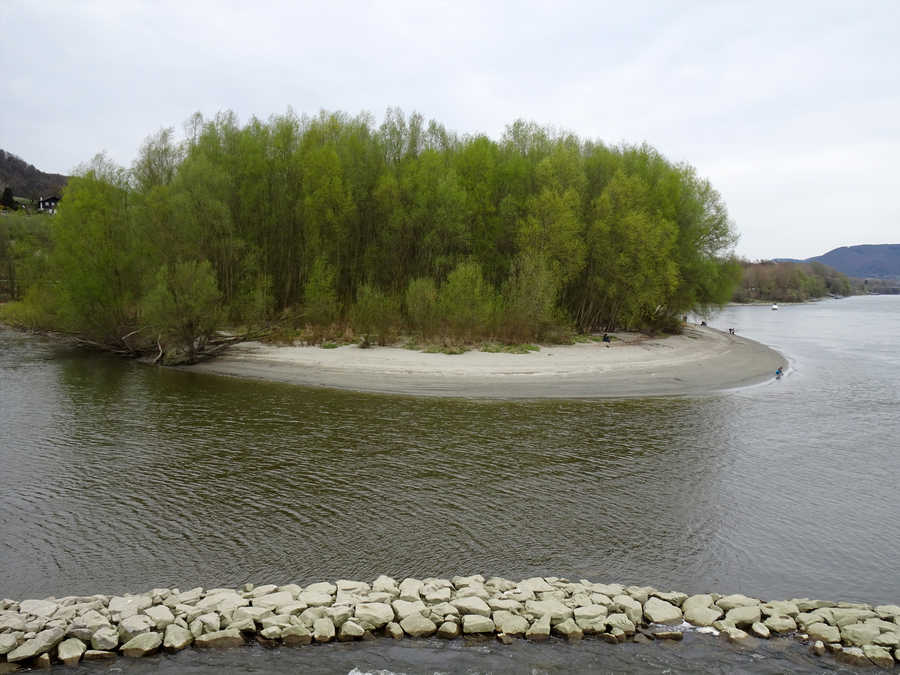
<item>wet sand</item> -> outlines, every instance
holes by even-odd
[[[602,343],[542,346],[540,351],[523,354],[493,353],[474,351],[454,355],[426,353],[397,347],[373,347],[365,350],[353,345],[329,349],[305,346],[276,346],[254,342],[240,343],[218,358],[182,369],[186,371],[365,392],[428,396],[511,399],[584,398],[631,398],[698,395],[758,384],[773,379],[776,367],[787,365],[784,356],[763,344],[706,327],[688,326],[682,335],[651,339],[626,334],[608,346]]]

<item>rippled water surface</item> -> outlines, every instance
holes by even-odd
[[[742,592],[769,599],[802,596],[882,602],[900,602],[900,451],[900,297],[881,296],[790,306],[729,308],[710,323],[776,347],[790,364],[786,378],[749,389],[698,398],[553,402],[482,402],[354,394],[177,372],[63,348],[42,338],[0,329],[0,596],[18,598],[81,593],[136,591],[156,586],[235,586],[246,582],[301,583],[338,578],[374,579],[380,572],[400,577],[480,573],[513,577],[553,575],[694,591]],[[219,668],[222,659],[246,672],[371,669],[416,672],[436,669],[559,672],[572,668],[729,671],[812,668],[804,656],[770,645],[753,656],[716,646],[618,649],[592,641],[579,647],[411,644],[272,651],[255,648],[219,655],[161,657],[141,668],[171,670]]]

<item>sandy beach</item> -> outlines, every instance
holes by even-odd
[[[540,351],[521,354],[470,352],[454,355],[427,353],[396,347],[373,347],[365,350],[353,345],[329,349],[306,346],[276,346],[255,342],[240,343],[218,358],[182,369],[186,371],[365,392],[429,396],[508,399],[586,398],[629,398],[704,394],[758,384],[773,379],[776,367],[787,365],[782,355],[762,344],[706,327],[688,326],[682,335],[653,339],[625,336],[608,347],[601,343],[543,346]]]

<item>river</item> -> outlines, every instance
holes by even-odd
[[[701,397],[630,400],[528,402],[445,400],[319,390],[161,369],[62,347],[53,341],[0,328],[0,596],[16,598],[148,590],[152,587],[229,586],[397,576],[499,575],[517,579],[539,574],[648,585],[687,592],[739,592],[767,599],[799,597],[890,603],[900,602],[900,489],[900,296],[866,296],[801,305],[728,307],[709,323],[768,344],[786,356],[787,376],[756,387]],[[373,672],[568,672],[574,670],[765,672],[838,668],[831,659],[814,660],[792,641],[772,641],[751,652],[727,647],[708,635],[693,634],[674,646],[612,646],[589,639],[578,645],[403,641],[273,650],[256,647],[211,654],[191,651],[128,665],[128,672]],[[109,664],[79,666],[83,672],[107,672]]]

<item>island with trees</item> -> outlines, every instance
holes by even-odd
[[[369,114],[320,113],[314,116],[280,115],[241,124],[231,111],[206,119],[197,114],[186,123],[186,140],[176,143],[173,128],[149,136],[129,169],[98,155],[69,178],[57,215],[38,219],[12,215],[0,219],[0,283],[9,301],[0,306],[0,320],[63,332],[104,348],[134,355],[154,355],[163,362],[191,362],[219,348],[226,327],[236,337],[256,331],[316,341],[340,338],[386,343],[401,334],[452,343],[488,340],[504,343],[571,341],[573,334],[617,330],[678,332],[686,312],[707,310],[730,300],[742,273],[732,251],[736,236],[720,194],[689,165],[671,162],[648,144],[611,146],[522,121],[511,123],[499,141],[480,135],[456,135],[437,122],[391,108],[379,126]]]

